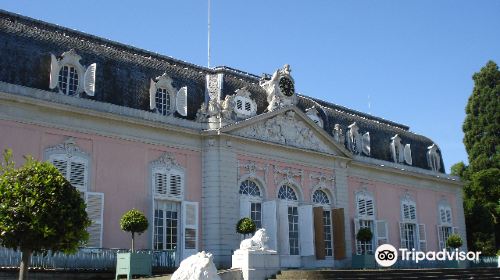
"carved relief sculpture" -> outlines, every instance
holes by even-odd
[[[329,151],[328,147],[322,142],[316,138],[312,130],[302,121],[296,119],[294,111],[288,111],[284,114],[278,115],[264,122],[258,123],[252,126],[246,127],[236,132],[237,135],[286,145],[325,152]]]
[[[206,98],[208,101],[203,103],[197,113],[197,121],[203,122],[208,120],[208,118],[220,118],[222,111],[222,105],[220,100],[220,96],[222,91],[223,78],[223,74],[221,73],[214,75],[206,75]]]

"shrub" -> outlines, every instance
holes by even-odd
[[[247,217],[239,220],[236,226],[236,232],[237,232],[244,235],[249,234],[255,232],[256,228],[255,222],[251,219]]]
[[[446,241],[446,243],[447,247],[455,249],[461,247],[463,244],[462,238],[459,235],[455,234],[451,234]]]
[[[356,236],[356,239],[361,242],[368,242],[372,240],[373,236],[372,232],[371,232],[370,228],[362,227],[364,228],[360,228]]]

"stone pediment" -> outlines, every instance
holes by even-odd
[[[338,147],[331,137],[299,110],[294,107],[284,110],[284,109],[261,115],[255,118],[244,121],[239,124],[229,126],[221,129],[221,132],[228,132],[229,134],[293,147],[321,152],[336,155],[349,156],[342,147]]]

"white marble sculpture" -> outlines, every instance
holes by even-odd
[[[254,125],[246,127],[236,131],[236,134],[240,136],[272,142],[296,147],[325,152],[329,152],[329,148],[315,136],[311,128],[310,128],[302,121],[295,117],[295,112],[289,111],[284,114],[280,114],[272,118]]]
[[[202,251],[185,259],[181,262],[179,267],[174,273],[171,278],[171,280],[221,280],[220,276],[218,276],[216,267],[213,262],[213,258],[211,253],[206,253]]]
[[[264,251],[268,249],[267,244],[267,242],[269,239],[264,228],[260,228],[262,229],[257,230],[253,237],[246,239],[242,240],[240,244],[240,250],[257,250]]]

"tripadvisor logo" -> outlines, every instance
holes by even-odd
[[[398,253],[395,247],[389,244],[383,244],[378,247],[375,252],[375,259],[378,264],[383,267],[387,267],[391,266],[395,264],[398,258]]]
[[[455,261],[463,261],[467,260],[474,261],[478,261],[481,254],[481,252],[467,252],[459,251],[456,249],[453,251],[448,251],[444,249],[438,252],[432,251],[425,252],[401,248],[398,250],[393,246],[389,244],[383,244],[378,247],[375,252],[375,259],[378,264],[383,267],[388,267],[394,265],[398,259],[399,253],[402,261],[415,261],[415,263],[419,263],[419,261],[442,261],[446,260]]]

